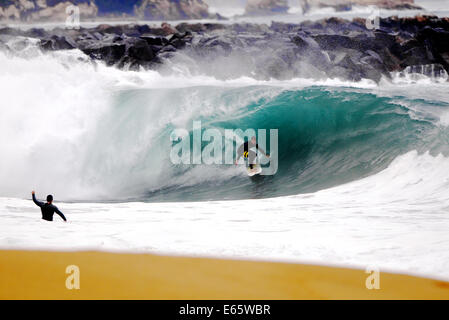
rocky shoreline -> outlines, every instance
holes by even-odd
[[[167,24],[157,27],[146,25],[125,25],[121,26],[101,25],[94,28],[67,29],[57,28],[51,30],[37,29],[23,30],[8,28],[0,28],[0,49],[9,50],[6,38],[21,36],[39,39],[39,46],[45,51],[79,49],[92,59],[104,61],[107,65],[130,70],[149,69],[160,69],[169,61],[183,61],[188,69],[193,63],[203,73],[210,73],[219,78],[229,78],[247,75],[263,80],[274,78],[282,80],[298,77],[315,78],[337,78],[354,81],[369,79],[378,82],[382,76],[389,77],[392,72],[432,65],[432,68],[422,68],[423,72],[436,72],[449,72],[449,18],[440,18],[432,16],[422,16],[413,18],[402,18],[392,17],[380,20],[379,24],[375,29],[363,19],[346,20],[331,18],[318,21],[307,21],[300,24],[290,24],[273,22],[271,25],[203,23],[191,24],[183,23],[173,27]]]

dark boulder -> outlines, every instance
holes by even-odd
[[[416,65],[420,65],[431,64],[434,60],[433,56],[431,54],[427,48],[425,47],[419,46],[421,47],[415,47],[410,49],[406,51],[402,54],[402,59],[400,65],[404,68],[408,66]]]
[[[303,33],[299,33],[291,37],[291,41],[298,46],[298,48],[302,49],[303,50],[308,50],[312,49],[315,50],[320,49],[320,46],[317,41],[308,35],[307,35]]]
[[[431,45],[436,51],[441,52],[449,52],[449,30],[445,30],[441,28],[434,29],[429,27],[425,27],[417,33],[416,40],[420,42],[429,41]]]
[[[139,34],[151,33],[152,31],[152,29],[147,25],[137,25],[135,28]]]
[[[92,47],[84,49],[83,51],[92,58],[98,60],[102,60],[108,65],[113,65],[122,59],[126,52],[126,45],[123,43],[120,44],[116,43],[111,44],[104,44],[106,45],[99,44]]]
[[[156,36],[144,35],[139,38],[142,39],[146,41],[150,46],[163,46],[168,44],[169,42],[167,38],[166,37]]]
[[[346,36],[340,35],[334,35],[321,34],[312,37],[319,45],[321,49],[326,50],[335,50],[341,48],[345,48],[359,50],[364,51],[372,48],[372,41],[366,41],[367,39],[366,35],[361,35],[353,37]]]
[[[216,37],[218,38],[209,39],[211,40],[207,41],[203,44],[203,48],[205,48],[209,50],[216,50],[224,52],[225,54],[229,54],[232,51],[233,47],[231,43],[227,38],[223,37]]]
[[[152,49],[145,40],[139,39],[128,48],[128,56],[137,60],[138,61],[143,61],[147,62],[153,60],[154,56]]]
[[[62,50],[73,49],[77,47],[77,45],[75,41],[69,37],[67,36],[58,36],[54,35],[49,38],[41,40],[40,45],[41,48],[52,51],[55,50]]]
[[[42,38],[46,37],[47,34],[45,30],[41,28],[32,28],[26,32],[26,36],[33,38]]]
[[[189,32],[183,33],[185,34],[176,33],[171,36],[168,41],[171,45],[178,49],[185,47],[186,43],[190,43],[192,41],[193,37],[191,33]]]
[[[177,50],[173,45],[169,44],[165,46],[160,49],[161,54],[163,52],[175,52]]]

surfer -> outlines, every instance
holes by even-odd
[[[238,156],[235,162],[235,165],[239,164],[238,163],[238,161],[243,155],[244,159],[248,159],[249,169],[250,167],[251,171],[256,163],[257,153],[249,149],[256,147],[255,148],[258,150],[262,153],[268,158],[271,157],[267,154],[266,154],[264,150],[260,148],[259,147],[256,141],[256,137],[254,136],[248,141],[246,141],[238,148],[237,153]]]
[[[42,219],[49,221],[53,221],[53,217],[54,213],[58,214],[66,223],[68,221],[67,220],[62,212],[60,212],[58,208],[52,204],[53,200],[53,196],[52,195],[48,195],[46,199],[47,199],[47,202],[45,203],[38,201],[35,196],[35,191],[32,191],[32,199],[35,204],[41,208],[42,215]]]

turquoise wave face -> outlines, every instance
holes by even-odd
[[[316,88],[299,91],[290,91],[284,92],[271,101],[260,101],[247,107],[248,115],[236,120],[214,123],[218,127],[255,128],[279,128],[279,172],[267,181],[270,185],[263,191],[275,195],[295,194],[315,191],[365,177],[383,169],[397,156],[413,149],[424,151],[431,147],[435,126],[432,118],[412,119],[407,108],[394,103],[388,98],[379,98],[373,94]],[[437,146],[433,151],[442,146]]]
[[[116,177],[124,174],[128,190],[137,190],[129,198],[150,201],[186,201],[261,198],[312,192],[362,178],[376,173],[384,169],[398,156],[412,150],[449,154],[447,129],[439,124],[439,115],[449,109],[446,103],[435,101],[411,100],[404,97],[380,97],[365,90],[345,88],[312,87],[299,90],[255,86],[236,89],[232,88],[199,87],[180,89],[152,89],[120,92],[115,110],[104,123],[108,137],[95,144],[114,151],[115,156],[127,158],[110,175]],[[223,131],[227,129],[278,129],[278,172],[272,176],[247,177],[243,168],[237,169],[232,165],[174,165],[169,156],[172,145],[170,135],[175,128],[188,128],[192,140],[192,123],[199,120],[202,124],[202,130],[213,128]]]

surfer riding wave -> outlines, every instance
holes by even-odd
[[[237,165],[240,158],[243,156],[244,159],[247,160],[248,167],[252,170],[257,163],[257,153],[250,149],[254,148],[254,147],[268,158],[271,157],[267,154],[266,154],[264,150],[259,147],[256,141],[256,137],[254,135],[249,141],[245,141],[242,145],[241,144],[237,151],[237,158],[235,162],[235,165]]]

